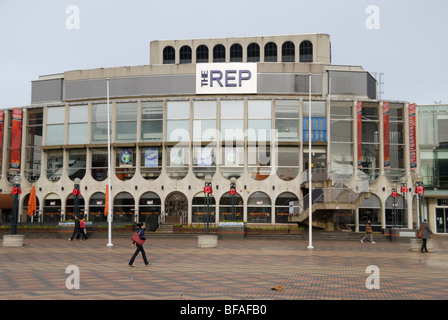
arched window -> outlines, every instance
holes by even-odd
[[[311,42],[307,40],[304,41],[300,43],[300,62],[313,62],[313,46]]]
[[[192,61],[192,49],[188,46],[182,46],[180,49],[180,64],[184,64],[191,63]]]
[[[247,212],[247,223],[271,223],[271,201],[268,195],[263,192],[257,191],[252,194],[248,199]]]
[[[258,44],[256,43],[252,43],[248,45],[247,50],[247,61],[250,62],[259,62],[260,60],[260,48]]]
[[[270,42],[266,44],[264,48],[265,62],[277,62],[277,46],[274,42]]]
[[[243,60],[243,50],[241,45],[239,44],[233,44],[230,48],[230,62],[242,62]]]
[[[295,48],[294,43],[290,41],[286,41],[282,46],[282,62],[294,62],[295,60]]]
[[[169,46],[168,46],[164,48],[163,53],[163,64],[174,64],[175,62],[175,50],[173,47]]]
[[[221,44],[217,44],[213,49],[213,62],[225,62],[225,47]]]
[[[201,45],[197,47],[196,52],[196,63],[208,63],[209,59],[209,51],[208,47],[204,45]]]

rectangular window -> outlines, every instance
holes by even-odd
[[[65,112],[65,107],[52,107],[47,109],[47,115],[46,130],[47,128],[46,137],[46,145],[64,145],[64,134]]]
[[[107,143],[108,139],[107,122],[107,104],[93,104],[92,107],[92,119],[91,130],[92,132],[91,143]],[[112,119],[112,104],[109,105],[110,111],[109,109],[110,114],[109,115],[111,121]]]
[[[299,102],[296,100],[287,101],[289,100],[275,100],[275,127],[277,131],[277,136],[279,141],[299,141]]]
[[[162,141],[163,129],[163,102],[142,102],[141,107],[141,117],[142,121],[141,126],[141,141]]]
[[[68,140],[68,144],[87,144],[88,120],[88,108],[87,104],[82,106],[69,106],[69,117]]]
[[[216,122],[217,115],[216,112],[216,101],[195,101],[194,104],[193,139],[195,141],[215,141],[217,137]]]
[[[137,128],[137,103],[117,103],[116,108],[116,142],[135,142],[136,140]]]
[[[272,115],[272,104],[271,100],[248,100],[248,129],[247,131],[248,141],[271,141]]]
[[[190,101],[168,101],[167,104],[167,124],[166,141],[174,142],[181,141],[185,142],[190,141]]]

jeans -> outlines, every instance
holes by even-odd
[[[142,254],[142,255],[145,265],[149,264],[148,260],[147,260],[145,252],[143,246],[141,245],[136,244],[137,248],[130,261],[129,260],[129,265],[133,266],[134,261],[140,251]]]

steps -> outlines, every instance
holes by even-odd
[[[173,225],[171,224],[161,224],[157,229],[155,232],[156,233],[168,234],[172,234],[173,232]]]

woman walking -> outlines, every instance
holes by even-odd
[[[373,240],[372,232],[373,232],[370,224],[370,220],[367,220],[365,229],[366,233],[364,237],[360,240],[363,244],[364,242],[364,240],[368,237],[366,236],[370,235],[370,239],[371,243],[376,243]]]
[[[421,252],[428,252],[426,245],[427,245],[427,239],[429,239],[430,238],[430,234],[432,234],[432,232],[429,226],[428,225],[427,220],[425,219],[419,231],[419,235],[421,235],[422,243]]]
[[[129,266],[133,268],[133,263],[139,252],[141,252],[145,266],[149,266],[150,264],[147,259],[146,256],[143,246],[143,242],[146,241],[144,234],[145,229],[146,225],[144,224],[139,223],[138,225],[137,223],[138,228],[137,233],[139,234],[139,238],[144,241],[140,244],[139,244],[133,241],[132,245],[133,247],[135,243],[137,247],[137,248],[135,252],[131,258],[129,262]]]

